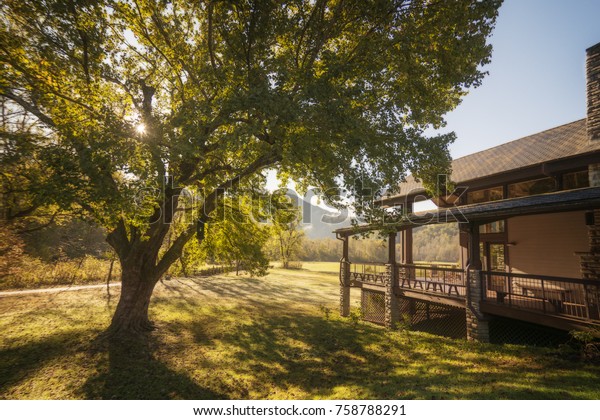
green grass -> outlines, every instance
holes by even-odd
[[[600,367],[571,362],[556,355],[556,350],[480,344],[406,331],[390,332],[380,327],[337,317],[338,275],[306,270],[273,270],[267,278],[259,279],[230,275],[191,279],[174,279],[158,285],[151,307],[151,315],[159,327],[146,344],[98,345],[93,340],[107,325],[116,302],[115,297],[108,303],[102,289],[0,298],[0,397],[14,399],[103,398],[272,399],[356,398],[399,399],[413,398],[436,399],[477,398],[600,399]]]
[[[302,261],[302,268],[309,271],[325,273],[333,273],[338,274],[340,269],[340,262],[310,262]]]

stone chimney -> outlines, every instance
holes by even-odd
[[[586,50],[587,55],[586,64],[587,92],[587,118],[586,123],[589,142],[600,142],[600,42]],[[576,253],[580,255],[580,264],[581,274],[583,279],[596,281],[600,280],[600,209],[594,209],[593,213],[591,212],[586,215],[586,223],[588,228],[589,246],[589,252]],[[596,163],[588,165],[589,181],[590,187],[600,187],[600,163]]]
[[[587,94],[587,131],[589,142],[600,142],[600,42],[586,50],[587,57],[586,62]],[[596,187],[600,186],[600,163],[589,165],[589,183],[591,187]]]
[[[586,64],[587,88],[587,129],[589,140],[592,141],[600,140],[600,42],[586,50],[587,55]]]

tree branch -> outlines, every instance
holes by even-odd
[[[24,109],[35,116],[43,123],[50,127],[55,128],[56,124],[53,119],[48,116],[41,111],[38,107],[33,104],[28,102],[24,99],[17,95],[12,92],[13,91],[5,87],[0,93],[0,95],[15,102],[19,105]]]
[[[118,255],[121,261],[126,259],[129,248],[130,243],[127,237],[127,232],[124,220],[121,217],[118,222],[116,227],[107,235],[106,240],[113,248]]]
[[[271,165],[279,161],[282,158],[278,152],[273,151],[261,156],[243,169],[234,177],[224,182],[207,195],[204,200],[203,212],[197,221],[207,222],[211,213],[215,210],[217,204],[217,199],[223,195],[228,187],[233,188],[237,188],[239,181],[247,176],[255,173],[261,169]],[[166,272],[171,265],[175,262],[181,253],[186,243],[192,238],[195,233],[195,224],[193,224],[177,237],[171,246],[163,256],[156,266],[159,277]]]
[[[216,72],[217,69],[216,64],[217,60],[214,53],[213,38],[214,34],[213,25],[213,6],[212,2],[209,2],[207,11],[208,17],[208,22],[207,39],[209,55],[210,57],[211,65]],[[219,64],[222,65],[222,64],[219,60]]]
[[[21,229],[17,231],[18,234],[22,234],[29,233],[44,229],[52,224],[56,218],[59,212],[55,212],[47,222],[41,225],[31,228],[25,229]]]

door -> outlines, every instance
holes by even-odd
[[[482,242],[480,245],[480,252],[481,252],[483,271],[507,271],[506,262],[506,246],[504,243],[500,243]]]
[[[503,272],[507,271],[506,256],[506,245],[502,243],[485,242],[487,243],[482,243],[483,267],[484,271]],[[495,296],[498,303],[503,303],[505,297],[508,292],[507,278],[503,275],[488,275],[487,282],[487,290],[485,294],[488,298],[492,298]]]
[[[489,262],[490,271],[506,271],[505,254],[505,244],[501,243],[488,243],[487,258]]]

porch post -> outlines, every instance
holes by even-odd
[[[402,256],[401,260],[403,264],[413,264],[413,236],[412,227],[408,227],[402,231]]]
[[[401,234],[402,246],[402,253],[401,262],[404,264],[413,264],[413,236],[412,227],[408,227],[403,230]],[[407,203],[406,210],[406,214],[412,213],[412,203]]]
[[[340,261],[340,314],[343,318],[349,316],[350,312],[350,272],[349,249],[349,236],[344,236],[341,238],[337,238],[343,240],[343,249],[342,258]]]
[[[389,328],[395,328],[396,324],[399,320],[399,311],[398,300],[396,294],[397,283],[398,281],[396,259],[396,253],[395,249],[397,232],[388,233],[388,261],[386,265],[385,286],[385,325]]]
[[[461,230],[467,231],[468,237],[468,252],[466,305],[466,321],[467,339],[471,341],[489,342],[489,318],[481,312],[480,305],[484,288],[483,283],[482,267],[480,251],[480,246],[479,223],[472,223],[465,224],[461,224]]]
[[[397,232],[393,232],[388,234],[388,263],[391,264],[395,264],[396,262],[396,240]]]

